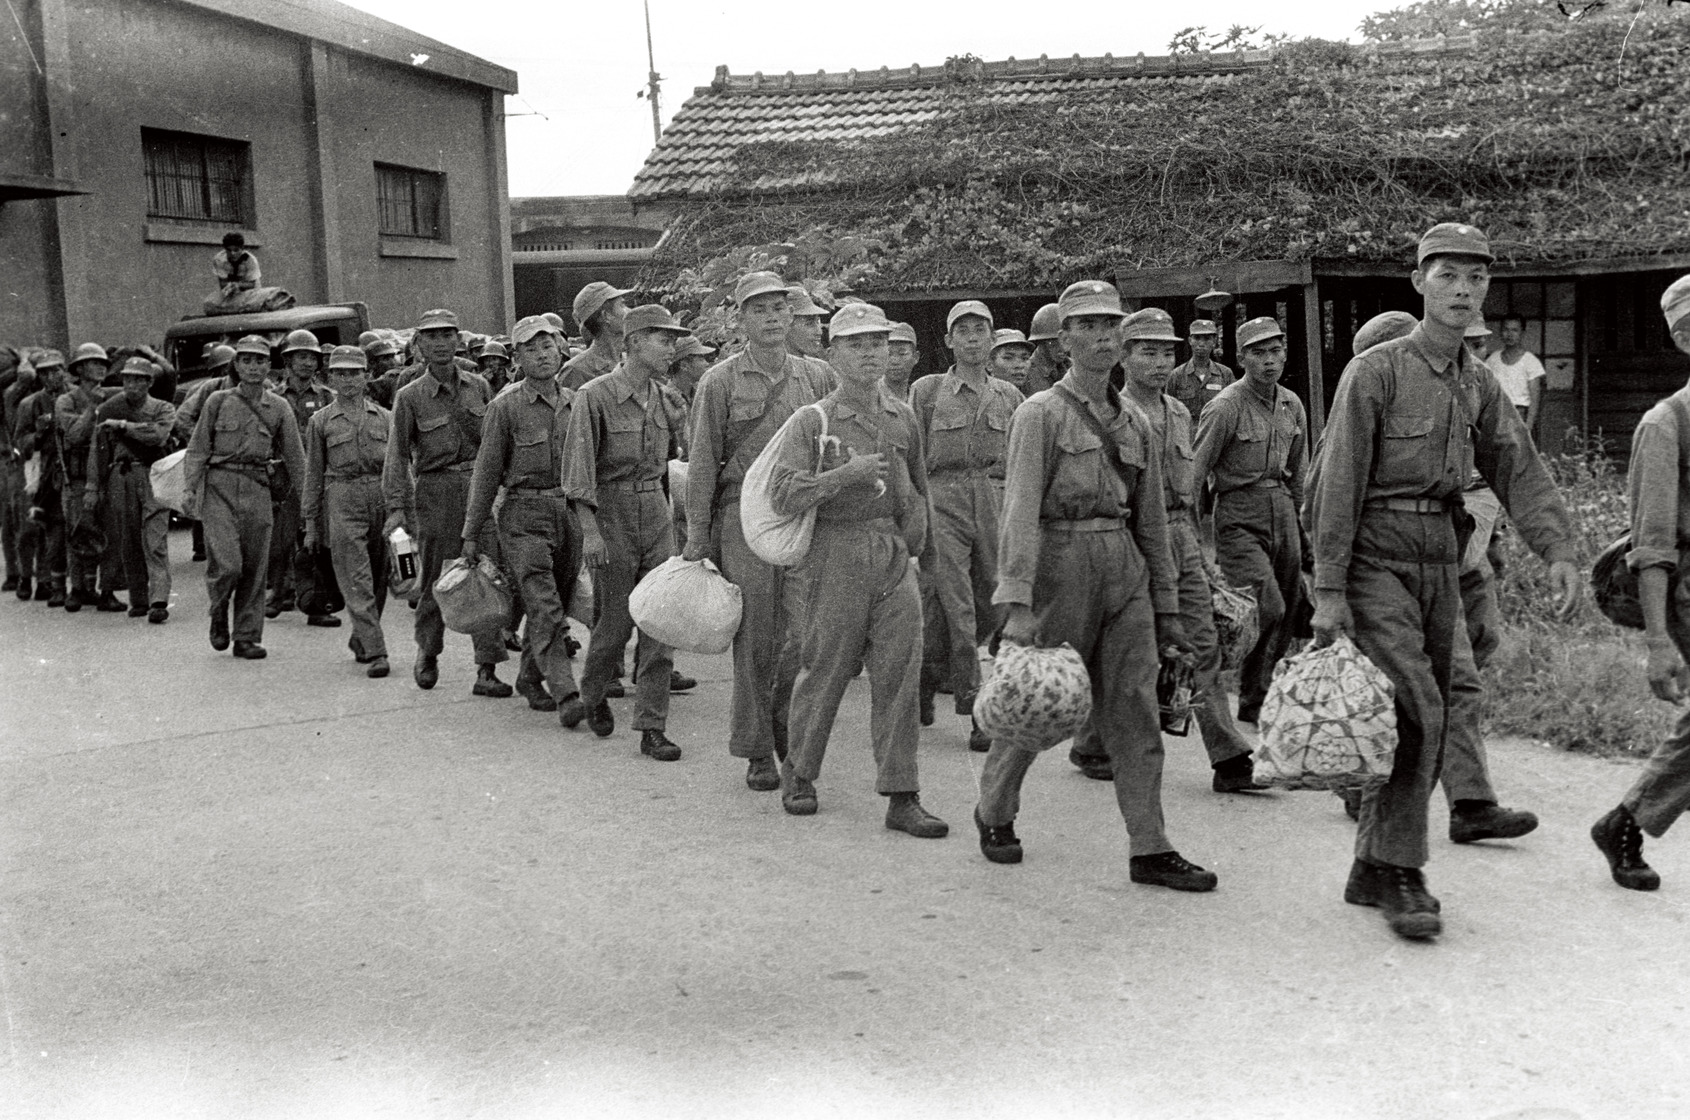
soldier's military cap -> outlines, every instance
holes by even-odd
[[[367,370],[368,362],[364,352],[359,346],[335,346],[328,359],[328,369],[333,370]]]
[[[553,324],[543,315],[532,315],[522,319],[513,327],[511,336],[513,346],[518,346],[543,333],[558,335],[561,343],[562,330]]]
[[[207,368],[216,368],[227,365],[233,362],[236,355],[236,350],[228,344],[219,343],[209,347],[209,353],[205,356],[204,361]]]
[[[612,300],[628,294],[631,290],[618,289],[605,281],[594,281],[582,288],[577,294],[572,304],[572,313],[577,325],[583,325],[606,304]]]
[[[61,352],[55,349],[36,350],[32,363],[33,367],[38,371],[55,368],[64,368],[66,364],[65,358]]]
[[[736,284],[733,295],[733,300],[736,307],[741,307],[749,300],[760,295],[772,293],[787,294],[787,284],[778,274],[768,271],[746,273]]]
[[[690,330],[679,323],[667,309],[657,304],[647,304],[629,310],[623,320],[623,335],[625,339],[642,330],[659,330],[676,334],[691,334]]]
[[[459,321],[455,313],[447,309],[435,309],[424,311],[415,329],[421,331],[435,329],[450,329],[455,331],[459,329]]]
[[[1163,309],[1151,307],[1142,309],[1129,315],[1123,324],[1125,341],[1154,341],[1177,342],[1181,341],[1174,327],[1171,315]]]
[[[1070,318],[1083,316],[1100,315],[1124,319],[1128,316],[1122,309],[1119,292],[1111,283],[1095,280],[1074,282],[1064,290],[1058,302],[1058,320],[1064,323]]]
[[[367,352],[370,358],[400,354],[401,346],[395,339],[385,337],[380,339],[368,348]]]
[[[1661,298],[1661,307],[1669,332],[1677,326],[1690,312],[1690,274],[1676,280],[1666,289]]]
[[[1393,310],[1384,312],[1369,319],[1354,335],[1351,352],[1358,354],[1377,345],[1408,334],[1418,325],[1418,319],[1409,312]]]
[[[985,319],[989,326],[996,326],[991,310],[982,302],[977,300],[966,300],[954,304],[947,314],[946,323],[947,334],[958,320],[966,316],[977,316]]]
[[[706,356],[716,353],[716,348],[708,345],[694,335],[690,334],[678,341],[673,360],[694,356]]]
[[[1031,350],[1033,346],[1021,331],[1008,328],[994,330],[992,350],[994,353],[997,349],[1007,346],[1020,346]]]
[[[89,342],[79,345],[73,353],[69,364],[72,369],[84,361],[96,361],[109,364],[110,359],[106,350],[98,344]]]
[[[795,317],[800,316],[812,316],[819,317],[826,314],[825,310],[814,302],[807,288],[801,284],[788,286],[786,290],[788,295],[789,304]]]
[[[890,335],[892,327],[881,308],[871,304],[860,302],[845,305],[835,312],[830,321],[828,329],[830,338],[837,339],[862,334],[877,333]]]
[[[1284,337],[1284,333],[1276,319],[1271,316],[1262,316],[1250,320],[1239,327],[1237,334],[1237,347],[1241,350],[1265,341]]]
[[[907,323],[895,321],[890,321],[890,342],[903,342],[913,345],[918,345],[918,340],[913,327]]]
[[[1202,335],[1218,335],[1219,331],[1216,323],[1208,319],[1194,319],[1188,329],[1188,333],[1193,336]]]
[[[260,335],[247,335],[238,340],[234,347],[236,354],[244,353],[261,355],[268,359],[271,353],[270,343]]]
[[[1488,263],[1495,261],[1486,234],[1474,226],[1463,223],[1446,222],[1435,225],[1422,236],[1417,249],[1417,263],[1423,263],[1430,257],[1437,255],[1459,255],[1480,258]]]
[[[1035,343],[1057,339],[1061,325],[1061,317],[1059,305],[1054,302],[1042,306],[1035,314],[1027,337],[1030,342]]]
[[[150,380],[155,379],[162,371],[158,366],[145,358],[138,356],[130,356],[125,362],[120,371],[120,376],[124,377],[135,376],[144,376]]]

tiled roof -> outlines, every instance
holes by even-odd
[[[1008,105],[1047,103],[1108,91],[1151,88],[1168,83],[1227,85],[1235,75],[1272,61],[1269,50],[1218,54],[1050,59],[957,62],[941,66],[800,75],[733,75],[720,66],[711,85],[698,88],[675,116],[636,177],[627,195],[637,201],[708,196],[722,189],[735,151],[750,143],[855,140],[882,136],[932,120],[945,110],[956,87],[982,88],[993,101]],[[1470,48],[1471,38],[1370,45],[1367,50],[1385,55],[1420,54]],[[752,189],[764,191],[803,189],[824,185],[813,172],[805,176],[761,179]]]

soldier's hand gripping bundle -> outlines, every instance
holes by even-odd
[[[1054,648],[1037,648],[1004,642],[995,657],[991,676],[978,691],[973,706],[974,720],[993,740],[1029,752],[1046,750],[1078,733],[1091,713],[1091,684],[1082,658],[1069,644]]]
[[[433,590],[444,624],[455,632],[471,634],[508,625],[512,602],[508,586],[498,566],[483,554],[473,566],[460,557],[449,563],[434,585]]]
[[[1256,779],[1287,789],[1328,789],[1357,788],[1386,780],[1391,772],[1397,738],[1393,687],[1385,674],[1366,658],[1349,637],[1341,634],[1332,644],[1287,658],[1277,667],[1261,708],[1261,743],[1254,762]]]
[[[629,595],[629,611],[639,629],[655,640],[676,649],[705,654],[723,653],[730,647],[741,622],[742,596],[739,587],[726,580],[709,560],[691,562],[673,556],[646,575]]]
[[[1222,671],[1239,668],[1259,639],[1259,614],[1256,599],[1249,591],[1229,586],[1216,568],[1210,572],[1213,613],[1218,645],[1222,653]]]

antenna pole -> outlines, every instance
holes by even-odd
[[[648,52],[648,99],[651,105],[654,143],[661,139],[660,84],[660,75],[656,72],[652,42],[651,22],[649,8],[649,0],[644,0],[644,7]]]

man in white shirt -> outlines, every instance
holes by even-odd
[[[1523,348],[1524,320],[1516,316],[1506,316],[1501,322],[1499,332],[1503,347],[1486,359],[1486,364],[1492,369],[1505,392],[1519,411],[1529,430],[1535,430],[1535,422],[1541,400],[1545,370],[1539,359]]]

